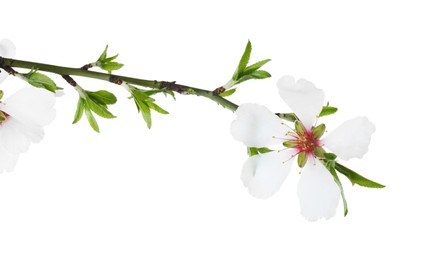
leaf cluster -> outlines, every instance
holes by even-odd
[[[260,68],[272,59],[267,59],[260,61],[248,66],[249,61],[251,56],[252,46],[250,41],[248,41],[244,52],[234,73],[232,77],[229,82],[225,84],[226,91],[219,95],[224,97],[232,95],[235,91],[233,87],[245,81],[253,79],[265,79],[271,77],[270,73],[264,70],[260,70]]]
[[[107,106],[110,105],[115,104],[117,100],[115,96],[111,93],[107,91],[103,90],[97,91],[95,92],[87,91],[79,87],[77,87],[80,96],[77,105],[77,109],[74,118],[73,124],[79,122],[84,112],[90,125],[94,130],[94,131],[99,132],[99,127],[95,118],[93,114],[94,113],[101,117],[110,119],[116,117],[109,111]]]
[[[63,88],[58,87],[54,81],[51,78],[44,74],[37,72],[37,70],[33,69],[28,73],[24,74],[20,74],[22,79],[26,81],[31,85],[37,88],[42,88],[54,93],[57,91],[55,90],[60,90]]]
[[[108,45],[107,44],[103,52],[99,57],[97,61],[95,62],[95,66],[99,67],[103,70],[107,71],[110,73],[115,70],[121,69],[121,68],[125,65],[114,61],[118,56],[119,54],[109,57],[107,57],[107,55]]]
[[[150,96],[160,93],[167,95],[168,94],[174,98],[174,94],[172,91],[160,90],[147,90],[139,89],[133,86],[129,86],[129,90],[132,95],[131,98],[133,98],[135,102],[138,112],[142,114],[143,118],[146,123],[148,128],[150,129],[152,125],[151,110],[153,110],[161,114],[169,114],[169,112],[165,110],[156,104],[156,100]]]

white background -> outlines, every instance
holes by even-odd
[[[60,65],[77,67],[96,59],[106,44],[110,45],[109,54],[120,53],[119,61],[126,64],[120,74],[150,79],[169,80],[211,90],[225,83],[232,74],[248,39],[253,43],[253,61],[268,58],[274,60],[264,68],[274,75],[271,79],[243,84],[231,99],[239,104],[245,102],[260,102],[275,111],[288,112],[287,107],[278,96],[275,83],[284,73],[308,79],[324,90],[331,104],[339,107],[339,113],[324,120],[330,130],[349,118],[360,115],[367,115],[377,126],[368,154],[361,160],[351,160],[345,164],[367,177],[388,185],[384,190],[374,190],[353,186],[343,178],[350,212],[344,219],[340,203],[335,217],[329,220],[310,223],[300,216],[296,190],[299,177],[296,168],[277,194],[268,200],[257,200],[247,193],[239,178],[241,166],[246,158],[245,147],[230,136],[229,126],[235,115],[204,98],[177,96],[177,100],[159,98],[159,104],[170,112],[169,116],[153,114],[153,128],[148,129],[124,90],[108,83],[76,78],[83,87],[90,90],[106,89],[114,92],[120,101],[110,110],[119,117],[111,120],[98,119],[102,134],[95,134],[85,121],[71,125],[78,95],[57,75],[52,76],[66,91],[56,104],[57,118],[46,130],[46,138],[21,156],[14,172],[0,174],[0,259],[320,259],[396,259],[434,259],[436,182],[434,163],[434,90],[436,86],[436,8],[428,1],[248,1],[244,2],[170,1],[23,1],[2,1],[0,21],[0,38],[12,39],[17,47],[17,58]],[[9,94],[26,84],[10,76],[1,87]]]

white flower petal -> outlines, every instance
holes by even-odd
[[[308,221],[315,221],[322,218],[328,219],[335,215],[336,210],[340,197],[340,190],[330,173],[320,161],[315,160],[315,163],[308,161],[302,172],[299,182],[297,192],[300,202],[301,213]]]
[[[291,150],[280,151],[282,152],[275,151],[250,157],[244,164],[242,172],[241,179],[251,195],[257,198],[268,198],[278,191],[284,181],[288,175],[291,169],[293,159],[290,159],[293,153]]]
[[[10,115],[14,118],[28,125],[43,126],[47,125],[52,122],[55,116],[55,111],[53,107],[55,103],[55,98],[54,94],[43,89],[39,89],[32,87],[27,87],[19,90],[5,101],[1,109]]]
[[[274,139],[273,136],[284,136],[288,129],[277,116],[264,106],[256,104],[242,104],[235,112],[238,117],[231,123],[231,132],[234,138],[242,142],[249,147],[267,147],[273,145],[282,143],[283,140]]]
[[[8,172],[9,172],[13,170],[16,164],[19,154],[13,154],[8,151],[0,145],[0,172],[1,174],[4,170]]]
[[[277,85],[279,89],[279,93],[282,98],[298,117],[302,122],[307,129],[311,128],[322,109],[324,100],[324,91],[320,89],[316,88],[314,84],[304,79],[299,79],[296,83],[293,77],[286,75],[288,76],[284,76],[278,80]]]
[[[356,118],[346,121],[326,136],[322,141],[326,148],[327,148],[341,158],[345,160],[356,157],[358,158],[362,158],[364,154],[368,151],[368,147],[371,139],[371,135],[375,132],[375,125],[369,121],[367,117],[356,117]]]
[[[15,154],[21,153],[27,151],[29,147],[31,140],[27,138],[27,136],[22,133],[23,128],[20,124],[16,119],[10,117],[10,118],[3,122],[0,129],[0,145],[4,147],[8,151]]]
[[[5,39],[4,38],[1,42],[0,40],[0,56],[8,58],[14,58],[15,56],[16,49],[14,44],[9,40]],[[0,83],[4,81],[4,80],[8,75],[8,73],[3,70],[0,70]]]

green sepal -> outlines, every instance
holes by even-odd
[[[383,185],[368,179],[358,174],[352,170],[338,163],[335,164],[335,169],[344,175],[349,179],[352,184],[352,185],[357,184],[364,187],[373,188],[384,188],[385,186]]]
[[[220,97],[225,97],[230,96],[236,92],[236,88],[232,89],[230,89],[218,95],[222,96]]]
[[[327,160],[334,161],[337,157],[335,154],[331,153],[324,153],[324,158]]]
[[[2,99],[4,94],[3,90],[0,90],[0,99]]]
[[[294,148],[298,146],[299,144],[298,140],[294,139],[293,139],[286,141],[282,143],[282,145],[288,148]]]
[[[325,158],[326,151],[325,153],[325,150],[321,147],[319,146],[315,148],[314,151],[314,155],[318,158]]]
[[[328,103],[326,106],[323,106],[322,110],[319,115],[318,117],[322,117],[324,116],[331,115],[337,112],[338,108],[330,106],[329,105]]]
[[[304,134],[305,132],[306,131],[304,126],[302,122],[298,120],[296,121],[295,122],[295,130],[296,130],[298,134]]]
[[[301,168],[303,168],[307,162],[309,157],[307,153],[303,152],[300,152],[298,155],[297,159],[298,165]]]
[[[348,213],[348,207],[347,202],[345,196],[344,190],[340,180],[335,170],[334,164],[326,164],[325,166],[327,169],[331,174],[335,182],[338,186],[340,188],[342,200],[343,202],[344,211],[344,215],[345,217]]]
[[[326,128],[325,124],[321,124],[319,125],[314,128],[312,134],[313,132],[313,137],[317,139],[320,139],[325,132]]]
[[[38,72],[35,71],[37,70],[32,70],[32,71],[26,74],[22,74],[22,78],[26,81],[31,85],[37,88],[42,88],[54,93],[58,90],[63,89],[59,87],[58,87],[54,81],[52,79],[45,75]]]
[[[0,111],[0,123],[6,120],[7,119],[6,116],[3,111]]]
[[[255,155],[267,153],[274,151],[266,147],[257,148],[255,147],[247,147],[247,152],[250,157]]]

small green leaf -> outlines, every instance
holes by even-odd
[[[4,94],[4,93],[1,89],[0,91],[0,99],[2,99]]]
[[[146,123],[148,128],[150,129],[152,125],[151,113],[150,109],[145,103],[141,102],[140,101],[138,105],[140,108],[140,110],[143,117]]]
[[[243,75],[249,75],[251,74],[270,61],[272,60],[270,59],[266,59],[261,61],[260,61],[245,68],[244,72],[243,70]]]
[[[115,104],[117,101],[117,97],[116,99],[115,95],[110,92],[104,90],[100,90],[100,91],[93,92],[89,91],[86,91],[87,95],[94,101],[97,103],[99,103],[104,105],[108,105]]]
[[[244,52],[240,60],[237,71],[235,72],[236,76],[235,80],[239,78],[242,74],[248,64],[251,54],[252,48],[251,43],[252,42],[248,41]]]
[[[109,118],[107,119],[114,118],[116,117],[110,112],[109,112],[106,106],[95,102],[90,98],[86,98],[88,99],[85,99],[85,102],[90,109],[98,115],[104,118]]]
[[[24,79],[25,80],[30,84],[35,87],[39,88],[43,88],[54,93],[56,90],[60,89],[52,79],[45,75],[34,71],[31,72],[26,74],[22,75]]]
[[[106,59],[107,55],[108,46],[107,44],[103,52],[98,59],[98,61],[102,61]]]
[[[84,102],[83,98],[80,98],[80,96],[77,104],[77,107],[74,118],[73,124],[77,123],[81,118],[83,114],[85,105]]]
[[[159,113],[164,114],[169,114],[169,112],[168,112],[156,104],[152,102],[148,102],[147,104],[149,107],[149,108],[154,110]]]
[[[337,174],[334,167],[330,167],[326,165],[326,167],[329,171],[333,177],[333,178],[335,182],[338,186],[340,188],[342,200],[343,200],[344,214],[345,217],[348,213],[348,209],[347,202],[345,196],[343,187]]]
[[[344,175],[350,180],[353,185],[357,184],[364,187],[373,188],[384,188],[385,186],[383,185],[370,180],[358,174],[352,170],[338,163],[335,164],[335,169]]]
[[[117,62],[108,62],[106,63],[101,63],[99,67],[104,70],[110,72],[114,71],[115,70],[121,69],[121,68],[125,65]]]
[[[236,88],[234,89],[230,89],[218,95],[222,96],[220,97],[225,97],[230,96],[235,93],[236,89]]]
[[[109,62],[114,60],[120,55],[118,54],[111,57],[103,59],[107,62]]]
[[[322,110],[319,115],[319,117],[321,117],[329,115],[336,113],[338,109],[336,107],[332,107],[328,105],[327,106],[323,106]]]
[[[258,154],[262,154],[271,152],[274,151],[266,147],[257,148],[255,147],[247,147],[247,152],[250,157]]]
[[[250,74],[254,79],[263,79],[271,77],[271,74],[266,71],[262,70],[257,70],[259,71],[254,71],[254,72]]]
[[[89,107],[85,104],[84,110],[87,117],[88,121],[90,125],[94,130],[95,131],[99,133],[99,128],[97,123]]]

